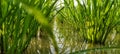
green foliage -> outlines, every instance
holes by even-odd
[[[51,52],[52,51],[50,46],[52,45],[55,51],[54,53],[57,54],[69,53],[74,54],[78,54],[84,52],[100,50],[111,49],[119,49],[119,47],[115,47],[111,48],[107,47],[101,48],[96,48],[84,50],[82,49],[85,48],[86,48],[87,45],[84,47],[83,46],[84,43],[90,43],[94,45],[98,44],[98,45],[106,46],[106,40],[110,37],[112,37],[112,35],[111,35],[113,31],[117,31],[119,34],[120,18],[120,1],[118,0],[62,0],[64,1],[60,0],[0,0],[0,51],[1,49],[0,53],[3,54],[21,54],[26,53],[27,50],[31,50],[30,45],[33,45],[38,50],[32,50],[32,53],[39,51],[42,54],[50,54]],[[62,40],[61,43],[63,47],[59,47],[59,46],[56,39],[55,34],[53,34],[53,29],[55,28],[51,26],[55,23],[53,23],[53,19],[57,24],[56,28],[57,27],[59,34],[59,40]],[[34,45],[34,44],[35,41],[38,45]],[[40,33],[41,34],[37,36],[38,33]],[[37,41],[39,37],[40,41]],[[120,42],[118,41],[118,39],[114,41]],[[78,3],[77,4],[77,5],[74,4]]]
[[[53,19],[56,14],[55,11],[57,12],[55,8],[55,3],[56,5],[57,0],[51,1],[53,0],[46,0],[48,1],[42,0],[28,0],[30,1],[24,0],[0,0],[1,1],[0,4],[0,39],[1,37],[0,42],[1,51],[2,50],[4,50],[0,53],[5,54],[22,54],[27,48],[33,36],[34,37],[35,37],[37,33],[38,28],[39,28],[44,30],[41,32],[46,32],[46,30],[49,35],[49,37],[47,37],[47,34],[43,36],[48,39],[45,40],[49,40],[49,38],[53,41],[49,41],[45,43],[52,42],[55,49],[56,53],[58,53],[58,49],[56,41],[54,36],[52,32],[52,27],[49,25],[51,20]],[[45,53],[45,52],[46,51],[42,52]],[[46,44],[49,45],[51,44]],[[46,49],[49,50],[51,49]]]
[[[61,15],[66,19],[64,20],[70,21],[66,23],[71,25],[72,26],[73,24],[73,28],[80,28],[80,31],[79,31],[81,34],[85,39],[86,40],[89,42],[94,43],[104,44],[108,36],[113,29],[114,28],[116,28],[119,24],[120,26],[119,22],[120,23],[119,15],[114,13],[119,13],[119,9],[120,9],[118,2],[118,0],[113,0],[115,1],[111,0],[104,1],[102,0],[86,0],[82,1],[76,0],[78,4],[76,7],[74,4],[74,0],[72,0],[66,1],[64,0],[64,6],[65,6],[64,10],[61,11],[60,15]]]
[[[34,22],[32,22],[32,18],[33,17],[27,14],[23,11],[22,10],[19,6],[18,4],[14,4],[14,2],[6,0],[1,0],[1,11],[2,17],[0,17],[1,19],[0,23],[2,24],[0,24],[1,30],[0,28],[1,32],[0,35],[1,39],[2,43],[1,41],[2,46],[0,47],[4,47],[1,49],[4,50],[0,53],[11,54],[21,54],[26,49],[28,44],[29,44],[30,41],[32,36],[37,35],[35,34],[37,30],[38,23],[36,23],[35,20],[33,20]],[[37,25],[36,26],[36,27],[33,26]],[[35,33],[30,33],[33,32]],[[33,23],[30,23],[31,22]]]

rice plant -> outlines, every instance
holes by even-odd
[[[114,28],[118,26],[119,26],[120,19],[119,18],[119,7],[120,9],[118,2],[118,0],[113,0],[115,1],[111,0],[104,1],[102,0],[86,0],[82,1],[76,0],[78,4],[76,7],[74,4],[74,0],[65,1],[65,0],[64,1],[64,4],[66,8],[60,13],[65,19],[69,21],[68,23],[72,25],[74,25],[74,27],[79,28],[81,29],[79,29],[82,34],[81,34],[85,39],[86,40],[89,42],[97,44],[97,43],[102,44],[104,44],[108,36],[108,35],[113,29]]]
[[[58,49],[56,41],[54,35],[53,35],[51,26],[49,25],[51,21],[54,17],[59,9],[56,10],[55,3],[56,5],[57,0],[46,0],[48,1],[44,0],[28,0],[30,1],[24,0],[0,0],[0,40],[1,54],[20,54],[24,53],[26,49],[27,49],[32,38],[36,36],[38,30],[39,28],[42,33],[39,38],[41,38],[41,43],[43,44],[39,44],[42,46],[40,52],[43,54],[50,53],[50,47],[49,47],[51,42],[52,44],[53,45],[55,49],[55,53],[57,54],[58,53]]]
[[[73,49],[77,50],[77,48],[74,48],[79,45],[79,41],[81,44],[81,41],[86,43],[86,44],[90,44],[89,46],[85,45],[87,46],[83,49],[81,48],[83,47],[77,47],[80,48],[83,50],[88,48],[88,47],[91,48],[96,47],[97,44],[98,45],[102,46],[106,46],[106,39],[107,41],[108,37],[112,37],[112,35],[111,35],[114,30],[116,30],[116,26],[117,28],[120,24],[119,12],[120,13],[119,1],[120,2],[119,0],[74,0],[76,1],[72,0],[64,0],[64,6],[65,8],[58,14],[62,17],[61,24],[63,25],[59,25],[63,27],[64,25],[64,28],[58,28],[61,29],[61,33],[63,34],[64,39],[68,41],[69,44],[66,44],[74,47],[72,49],[71,47],[71,52],[75,51]],[[77,2],[77,5],[74,4]],[[77,35],[74,34],[78,33],[77,34]],[[111,39],[108,41],[109,42]],[[64,42],[66,42],[65,40]],[[84,44],[83,42],[82,44]],[[65,29],[67,30],[64,30]],[[98,46],[97,47],[100,47]]]

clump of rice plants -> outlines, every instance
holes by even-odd
[[[55,53],[58,53],[58,47],[54,36],[52,32],[52,27],[50,26],[51,22],[51,21],[57,13],[60,10],[58,9],[56,10],[55,4],[56,4],[58,0],[53,0],[55,1],[49,0],[28,0],[30,1],[24,0],[0,0],[0,48],[1,52],[0,53],[3,54],[20,54],[24,53],[29,46],[29,44],[32,38],[37,36],[37,34],[38,28],[41,33],[42,31],[42,35],[39,35],[42,37],[37,37],[41,39],[41,43],[40,45],[42,46],[40,51],[40,53],[44,54],[49,53],[50,53],[50,48],[46,46],[50,46],[50,43],[52,43],[52,45],[53,45],[55,49]]]
[[[94,44],[100,44],[104,45],[107,38],[110,33],[111,32],[112,32],[114,28],[116,28],[119,24],[120,26],[119,22],[120,24],[119,14],[118,14],[120,10],[118,9],[120,9],[119,5],[118,0],[113,0],[115,1],[111,0],[104,1],[102,0],[83,0],[85,1],[81,0],[83,1],[76,0],[78,5],[76,6],[73,4],[75,3],[74,0],[65,1],[65,0],[64,1],[64,6],[65,6],[64,10],[61,11],[60,15],[62,15],[65,19],[69,21],[68,24],[73,25],[75,29],[76,28],[80,28],[79,31],[81,33],[80,37],[82,35],[86,41]]]
[[[62,17],[60,18],[59,19],[61,24],[59,28],[60,29],[60,33],[62,33],[61,37],[65,38],[64,39],[64,43],[68,42],[70,44],[66,44],[65,47],[70,49],[70,52],[73,52],[74,50],[78,50],[78,48],[82,50],[85,49],[89,48],[93,48],[97,46],[95,45],[101,45],[96,47],[99,47],[106,46],[106,39],[108,42],[108,37],[112,37],[114,35],[111,35],[113,31],[117,30],[116,29],[120,24],[119,25],[120,21],[119,14],[120,13],[120,9],[119,5],[120,5],[119,3],[120,1],[116,0],[106,0],[108,1],[102,0],[75,0],[77,1],[71,0],[64,0],[63,7],[64,5],[64,9],[58,14]],[[89,46],[84,44],[84,43],[89,44]],[[71,47],[66,47],[68,46],[73,46]],[[74,4],[77,2],[77,5]],[[78,45],[80,46],[82,47],[78,47]],[[111,40],[110,38],[109,41]],[[79,44],[80,43],[82,44]]]
[[[1,49],[0,50],[1,50],[1,54],[19,54],[23,53],[30,41],[32,37],[36,35],[37,34],[35,34],[37,30],[37,26],[40,25],[33,19],[32,19],[33,17],[25,13],[25,11],[22,11],[21,7],[18,5],[20,4],[15,1],[11,0],[12,1],[6,0],[0,0],[1,1],[0,4],[1,4],[0,9],[1,12],[0,13],[1,14],[0,19],[0,40],[1,46],[0,44]],[[33,26],[37,25],[36,26],[36,27]]]

